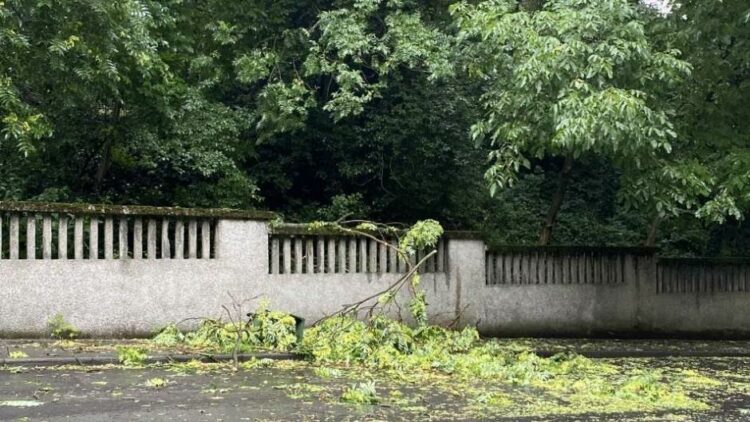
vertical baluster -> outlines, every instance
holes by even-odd
[[[210,220],[203,220],[201,226],[201,259],[210,259],[211,255],[211,241]]]
[[[163,218],[161,224],[161,259],[171,259],[172,256],[171,251],[171,244],[169,236],[169,228],[170,222],[167,218]],[[204,242],[204,249],[206,248],[206,244]]]
[[[610,260],[611,268],[611,277],[610,282],[614,284],[617,284],[619,280],[618,270],[619,266],[620,254],[616,254],[618,255],[613,255],[612,259]]]
[[[301,275],[303,267],[303,247],[304,239],[299,237],[294,238],[294,272]]]
[[[378,244],[375,240],[369,239],[368,258],[368,272],[373,273],[377,273],[377,256]]]
[[[177,220],[175,223],[175,244],[174,259],[184,259],[184,237],[185,233],[184,226],[184,222],[181,220]]]
[[[691,292],[699,292],[700,278],[700,276],[699,267],[695,265],[691,267]]]
[[[98,240],[99,239],[98,232],[98,218],[94,216],[90,216],[89,233],[89,259],[99,259]]]
[[[337,240],[337,273],[346,273],[347,263],[347,249],[346,251],[347,239],[344,237],[339,237]]]
[[[663,271],[664,266],[663,263],[657,263],[656,272],[656,293],[658,294],[662,293],[662,289]],[[635,255],[632,259],[638,259]]]
[[[358,240],[359,245],[358,249],[359,257],[359,264],[358,271],[361,273],[367,273],[367,239],[363,237]]]
[[[325,242],[323,236],[318,236],[316,242],[316,246],[315,269],[315,273],[325,273],[325,263],[326,259],[325,248]]]
[[[147,259],[157,259],[157,235],[156,237],[157,229],[157,224],[156,220],[152,218],[148,220],[147,231]]]
[[[380,243],[379,242],[378,265],[378,271],[379,273],[383,273],[387,272],[387,248],[384,244]]]
[[[497,252],[496,255],[499,262],[498,263],[500,271],[499,273],[502,280],[499,282],[502,284],[507,284],[511,283],[509,275],[509,269],[507,263],[508,257],[506,252]]]
[[[404,273],[406,270],[406,264],[401,254],[397,249],[396,254],[396,267],[395,272],[398,273]],[[398,247],[398,240],[396,240],[395,246]]]
[[[434,272],[435,260],[435,256],[434,254],[428,258],[427,259],[424,264],[424,272],[427,273],[432,273]],[[429,249],[425,251],[425,255],[426,257],[428,253],[430,253],[434,251]]]
[[[569,255],[566,255],[566,283],[568,284],[572,284],[574,279],[573,274],[573,260],[575,255],[571,254],[567,254]]]
[[[139,217],[134,218],[133,231],[133,259],[139,260],[143,258],[143,220]]]
[[[197,223],[195,219],[190,219],[188,225],[188,232],[189,236],[188,241],[189,259],[197,259]]]
[[[128,237],[128,222],[127,217],[119,217],[118,243],[118,259],[127,259],[129,256]]]
[[[270,243],[271,252],[270,255],[271,263],[270,268],[271,274],[280,274],[279,267],[280,258],[279,251],[279,239],[276,237],[272,237]]]
[[[291,239],[286,236],[283,240],[283,257],[282,255],[283,263],[283,270],[284,274],[290,274],[292,266],[291,251]]]
[[[560,278],[560,262],[563,256],[556,252],[552,252],[552,284],[560,284],[563,282]]]
[[[493,270],[492,272],[493,263],[492,254],[485,250],[485,284],[488,285],[494,284],[494,281],[492,280],[492,276]]]
[[[676,265],[672,263],[665,266],[664,291],[666,293],[673,293],[673,288],[672,284],[673,276],[674,270],[675,272]]]
[[[36,215],[31,214],[27,215],[26,246],[26,258],[32,260],[36,259]]]
[[[397,248],[398,246],[395,240],[393,240],[388,243],[392,246],[388,248],[388,272],[396,273],[398,270]],[[428,267],[426,272],[430,272]]]
[[[314,243],[312,238],[309,237],[305,239],[305,272],[308,274],[312,274],[314,271],[315,258],[314,255]]]
[[[348,260],[347,273],[355,273],[357,264],[357,239],[354,237],[349,237],[347,240],[348,256]]]
[[[114,250],[113,217],[106,216],[104,223],[104,258],[109,260],[113,259],[114,255]]]
[[[492,252],[493,268],[492,268],[494,284],[505,284],[507,281],[504,273],[505,269],[504,264],[504,257],[503,253],[499,252]]]
[[[16,260],[19,259],[19,233],[20,231],[19,216],[15,214],[10,215],[9,242],[9,249],[10,247],[9,255],[10,259]]]
[[[83,259],[84,255],[84,230],[83,232],[84,216],[76,216],[74,223],[74,257],[77,261]]]
[[[63,215],[59,215],[58,222],[58,259],[68,259],[68,220],[67,216]]]
[[[42,254],[43,259],[48,260],[52,258],[52,223],[50,215],[45,214],[42,221],[43,227],[42,234],[43,256]]]
[[[587,276],[588,264],[586,252],[582,252],[579,256],[579,263],[580,267],[579,272],[579,284],[587,284],[587,280],[588,280]]]
[[[445,253],[446,241],[442,239],[437,243],[436,266],[436,270],[439,274],[445,271]]]
[[[331,273],[336,273],[336,241],[335,237],[331,236],[327,242],[327,247],[326,262],[327,260],[326,268],[326,272]]]
[[[721,268],[725,282],[725,291],[729,292],[733,290],[732,281],[731,266],[719,266],[719,268]]]

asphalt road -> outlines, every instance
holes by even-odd
[[[351,384],[351,380],[322,379],[316,376],[309,367],[261,368],[241,372],[222,371],[203,373],[182,373],[160,369],[82,368],[60,369],[38,369],[16,372],[0,370],[0,420],[57,421],[270,421],[373,420],[474,420],[478,418],[462,410],[466,404],[437,392],[430,394],[430,385],[420,387],[420,410],[394,406],[357,406],[340,403],[338,397],[343,388]],[[750,420],[750,392],[722,398],[718,407],[706,413],[627,414],[556,416],[529,418],[522,420],[575,421],[643,420],[740,421]],[[161,380],[167,381],[165,386],[153,386]]]

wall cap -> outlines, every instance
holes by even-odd
[[[212,218],[242,220],[256,220],[267,221],[276,218],[275,213],[269,211],[253,210],[244,210],[220,208],[213,209],[169,207],[161,207],[134,205],[115,205],[101,204],[67,203],[21,202],[0,201],[0,212],[57,213],[88,215],[142,216],[165,217],[183,217]]]
[[[727,265],[746,264],[750,265],[750,257],[659,257],[658,262],[660,264],[681,265],[679,264],[692,265],[701,265],[705,264],[716,265]]]
[[[284,224],[272,225],[270,229],[270,234],[276,235],[303,236],[319,236],[323,235],[348,236],[356,236],[356,234],[337,228],[334,226],[314,227],[307,224],[291,223],[282,223]],[[472,231],[451,231],[449,230],[444,232],[444,237],[450,239],[461,239],[482,240],[481,233]],[[381,235],[377,232],[363,231],[361,232],[376,235]]]
[[[646,247],[619,247],[597,246],[578,246],[574,245],[562,246],[530,246],[508,245],[502,246],[495,246],[487,248],[489,253],[546,253],[561,254],[584,253],[619,254],[642,255],[654,255],[658,252],[658,248]]]

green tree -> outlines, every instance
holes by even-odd
[[[492,149],[490,155],[491,165],[485,175],[492,194],[514,184],[521,169],[530,166],[530,160],[552,156],[560,159],[559,180],[539,237],[539,244],[547,244],[550,240],[575,161],[586,155],[602,156],[619,165],[645,162],[671,150],[670,142],[676,135],[665,104],[653,93],[661,92],[661,86],[675,84],[689,72],[689,65],[677,58],[678,51],[655,49],[646,31],[645,16],[650,12],[626,0],[600,1],[559,0],[547,2],[539,11],[519,10],[514,1],[488,1],[473,5],[458,2],[452,9],[458,28],[467,74],[483,82],[484,88],[480,100],[485,112],[483,118],[472,127],[472,136],[478,140],[487,139]]]

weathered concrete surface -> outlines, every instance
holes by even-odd
[[[275,421],[324,420],[418,420],[589,421],[615,420],[623,421],[660,420],[720,421],[745,421],[750,410],[750,398],[746,389],[748,359],[689,359],[671,360],[655,359],[643,366],[650,369],[686,369],[703,373],[722,382],[722,388],[714,388],[704,400],[714,406],[708,411],[663,411],[615,413],[597,413],[596,406],[571,414],[545,414],[543,408],[531,413],[536,416],[506,416],[501,408],[493,413],[475,410],[476,404],[463,394],[452,394],[433,385],[400,385],[379,380],[376,387],[384,402],[380,405],[355,406],[341,403],[339,399],[342,390],[353,383],[362,381],[372,375],[335,377],[324,379],[316,376],[311,367],[266,368],[238,371],[213,371],[206,373],[180,373],[163,369],[126,370],[114,369],[100,371],[71,369],[63,370],[34,370],[17,373],[0,370],[0,420],[89,421],[126,421],[139,420],[180,421],[210,421],[271,420]],[[154,378],[166,380],[166,386],[160,388],[148,387],[147,381]],[[514,387],[506,392],[511,396],[521,388]],[[390,391],[399,391],[399,396],[391,395]],[[405,397],[400,402],[391,397]]]
[[[554,284],[550,285],[534,284],[484,285],[475,282],[467,292],[468,297],[476,304],[475,322],[483,333],[494,335],[585,335],[634,332],[638,313],[639,283],[644,277],[642,271],[636,272],[630,269],[643,267],[626,265],[625,282],[616,284]],[[627,260],[636,260],[640,258],[628,255]]]
[[[343,306],[384,290],[398,279],[398,274],[374,274],[268,275],[267,225],[263,222],[232,220],[221,220],[217,228],[216,259],[94,260],[0,260],[0,334],[7,337],[38,336],[47,334],[47,320],[58,313],[85,334],[96,337],[138,336],[149,335],[168,324],[193,318],[226,316],[221,305],[231,305],[234,299],[238,301],[250,300],[245,309],[252,310],[264,297],[269,299],[272,307],[302,316],[311,322],[337,311]],[[451,297],[445,274],[428,274],[421,279],[435,309],[443,309]]]
[[[86,334],[93,336],[146,336],[168,324],[194,318],[223,316],[222,305],[251,299],[246,310],[251,310],[264,297],[269,299],[272,307],[299,315],[313,322],[365,297],[384,291],[401,276],[394,273],[269,274],[268,226],[264,221],[220,220],[216,228],[215,259],[88,259],[0,260],[0,336],[46,336],[48,319],[58,313]],[[447,271],[422,274],[422,286],[426,292],[431,321],[445,324],[458,319],[464,325],[477,326],[482,333],[490,335],[542,335],[581,336],[597,334],[626,334],[729,335],[750,338],[750,291],[657,293],[654,256],[625,255],[623,282],[611,284],[486,284],[485,245],[479,240],[450,238],[447,249]]]

